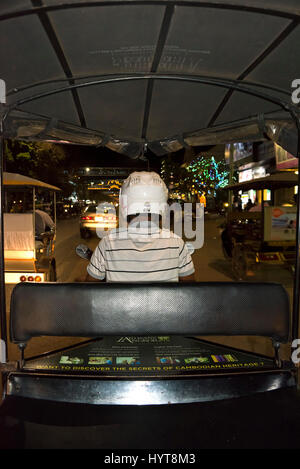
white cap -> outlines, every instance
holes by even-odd
[[[164,182],[158,174],[154,172],[140,171],[142,172],[133,172],[124,182],[121,188],[119,197],[120,203],[120,207],[123,217],[125,218],[129,215],[140,213],[149,213],[160,214],[162,215],[166,208],[168,196],[168,190]]]

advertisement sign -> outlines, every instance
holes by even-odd
[[[274,143],[275,147],[276,165],[277,170],[288,169],[298,168],[298,162],[297,158],[296,158],[281,147],[279,145],[275,144]]]
[[[252,169],[247,169],[249,170],[244,170],[239,172],[238,179],[238,181],[239,183],[251,180],[253,179],[253,174]]]
[[[242,142],[240,143],[226,144],[225,147],[225,159],[227,164],[230,164],[230,151],[232,151],[232,161],[235,163],[239,161],[252,156],[253,154],[253,144],[251,143],[246,142]]]
[[[26,361],[25,370],[35,369],[44,370],[48,372],[63,372],[67,373],[92,374],[105,377],[120,376],[133,378],[142,377],[159,377],[174,376],[178,377],[183,375],[222,371],[228,371],[259,368],[272,368],[273,361],[235,350],[228,347],[192,338],[173,336],[130,336],[126,337],[112,336],[97,340],[77,347],[39,358]]]
[[[273,206],[264,208],[264,241],[295,241],[296,237],[296,207]]]
[[[255,179],[261,178],[266,176],[266,169],[263,167],[260,166],[255,168],[239,171],[238,182],[243,182]]]

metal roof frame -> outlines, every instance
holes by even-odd
[[[294,12],[272,8],[247,5],[232,4],[228,2],[204,1],[206,2],[177,0],[127,0],[95,1],[67,3],[62,3],[54,5],[44,5],[42,0],[31,0],[32,8],[22,9],[0,15],[0,22],[16,18],[34,15],[38,18],[65,75],[65,79],[70,85],[63,90],[71,92],[75,108],[82,128],[87,128],[85,115],[78,93],[79,85],[75,82],[82,78],[73,75],[66,56],[48,14],[54,12],[66,10],[71,11],[78,9],[85,9],[97,7],[118,6],[154,5],[165,7],[164,16],[162,21],[150,71],[147,86],[141,135],[138,143],[151,144],[146,138],[147,130],[152,99],[153,85],[153,79],[161,79],[157,70],[167,38],[174,10],[177,6],[200,9],[207,8],[213,9],[255,13],[290,20],[286,27],[265,48],[255,60],[242,71],[234,82],[245,83],[245,78],[259,65],[289,36],[300,23],[300,12]],[[208,128],[212,127],[232,95],[237,89],[233,87],[229,88],[222,100],[218,103],[209,121]],[[8,91],[8,97],[17,91],[28,89],[31,85]],[[171,139],[178,139],[182,147],[186,146],[184,141],[176,135],[167,135]],[[15,108],[31,100],[16,100]],[[114,81],[113,76],[107,76],[106,84]],[[265,88],[266,86],[251,82],[251,86]],[[133,79],[132,76],[122,76],[120,80]],[[103,136],[104,145],[111,136]],[[279,92],[289,94],[286,90],[277,89]],[[164,78],[170,80],[175,78],[170,75]],[[196,79],[200,83],[202,78],[196,75]],[[185,76],[178,76],[176,79],[185,79]],[[138,145],[138,151],[142,152],[142,146]],[[36,86],[42,83],[36,83],[32,86]],[[49,84],[55,82],[50,79]],[[105,83],[102,75],[102,83]],[[47,93],[39,96],[47,96]],[[90,76],[88,80],[94,79]],[[56,89],[57,93],[62,91]],[[95,84],[100,82],[96,80]]]

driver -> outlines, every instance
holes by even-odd
[[[191,256],[183,240],[168,229],[161,229],[159,225],[163,214],[167,207],[168,191],[165,184],[157,173],[142,171],[132,173],[124,182],[121,188],[119,200],[120,215],[127,223],[126,227],[113,230],[101,240],[94,252],[88,265],[86,281],[100,281],[105,279],[109,282],[136,282],[157,281],[161,282],[194,281],[194,274],[195,270]]]
[[[37,236],[47,231],[52,230],[55,228],[55,224],[49,214],[44,211],[37,209],[35,211],[35,232]]]

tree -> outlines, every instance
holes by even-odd
[[[202,157],[198,154],[188,166],[184,166],[173,162],[170,156],[163,160],[162,165],[161,174],[168,188],[185,194],[186,198],[188,198],[193,194],[199,193],[197,194],[205,193],[214,197],[215,197],[218,190],[224,187],[228,184],[228,170],[224,161],[217,162],[214,157],[208,158]]]
[[[54,144],[47,142],[35,142],[11,140],[6,140],[4,153],[5,161],[5,171],[12,172],[35,178],[47,183],[57,186],[61,189],[65,197],[71,195],[73,188],[69,181],[67,176],[64,172],[67,158],[63,145]]]
[[[194,185],[198,192],[204,192],[213,196],[216,196],[216,191],[225,187],[228,183],[229,172],[224,161],[217,162],[213,156],[210,158],[205,158],[198,155],[190,164],[187,168],[188,172],[193,174]]]
[[[193,190],[194,180],[194,175],[188,171],[185,167],[178,163],[174,162],[170,155],[162,161],[161,174],[162,178],[171,192],[177,192],[185,194],[187,198]]]

